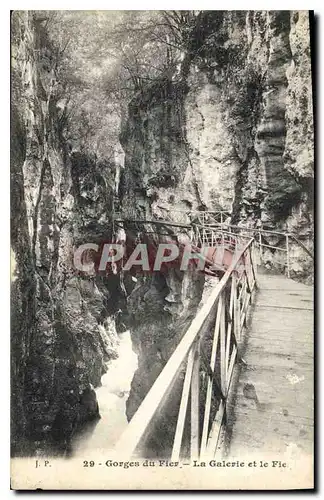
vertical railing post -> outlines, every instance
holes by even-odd
[[[191,460],[197,460],[199,456],[199,384],[199,372],[200,360],[199,343],[198,341],[194,354],[193,368],[191,384]]]
[[[213,379],[209,376],[208,381],[205,404],[205,408],[203,425],[200,454],[200,458],[203,458],[206,452],[207,442],[209,430],[209,424],[211,408],[212,399]],[[214,373],[215,367],[219,336],[220,324],[222,308],[222,295],[220,295],[217,306],[214,332],[212,348],[211,356],[210,361],[210,368]]]
[[[256,250],[255,239],[252,244],[251,259],[251,264],[252,276],[255,284],[257,278],[256,274],[257,276],[256,261]]]
[[[234,331],[235,337],[237,342],[239,342],[240,338],[240,310],[238,296],[238,284],[237,286],[238,277],[235,271],[233,272],[234,288],[234,296],[233,311]]]
[[[186,369],[179,411],[172,452],[171,459],[173,461],[178,461],[180,456],[181,448],[182,441],[186,418],[186,415],[189,397],[191,381],[194,363],[195,350],[197,349],[193,346],[189,352]]]
[[[250,267],[249,271],[250,275],[250,284],[253,289],[254,284],[254,280],[255,278],[254,274],[253,261],[253,245],[252,243],[249,249],[249,263]],[[251,299],[252,301],[252,297],[251,295]]]
[[[220,321],[220,364],[221,384],[222,392],[225,397],[226,395],[226,386],[227,388],[226,379],[226,361],[225,357],[226,353],[226,336],[225,313],[225,295],[222,291],[222,305]]]
[[[289,236],[290,235],[286,234],[286,254],[287,272],[287,277],[290,278],[290,268],[289,251]]]
[[[225,320],[225,330],[226,336],[225,343],[226,341],[225,358],[225,364],[226,378],[225,376],[226,384],[226,391],[225,395],[227,395],[227,389],[229,386],[229,379],[230,357],[230,349],[232,338],[232,331],[234,334],[234,318],[233,307],[234,303],[235,283],[235,274],[233,271],[231,278],[231,288],[230,295],[229,310],[228,308],[229,314],[227,319],[227,323]]]
[[[262,262],[262,237],[260,229],[259,231],[259,249],[260,265]]]

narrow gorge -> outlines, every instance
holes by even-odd
[[[11,362],[12,456],[69,455],[73,437],[99,422],[100,413],[95,390],[100,387],[103,374],[109,380],[109,368],[118,355],[119,336],[129,330],[138,365],[133,378],[125,409],[128,420],[132,417],[197,313],[206,287],[204,274],[171,269],[149,275],[81,273],[75,269],[72,256],[81,244],[116,241],[118,228],[114,221],[117,213],[126,221],[121,226],[128,240],[137,240],[145,228],[140,222],[134,226],[133,219],[188,223],[188,211],[225,211],[230,224],[290,233],[303,237],[312,247],[313,233],[313,115],[309,13],[305,11],[188,11],[188,15],[174,14],[179,23],[175,39],[181,40],[170,56],[173,28],[166,44],[152,38],[146,51],[163,51],[163,65],[121,97],[116,90],[127,86],[126,79],[115,82],[110,55],[104,55],[87,81],[80,84],[80,72],[87,70],[81,50],[90,58],[86,37],[83,45],[72,42],[55,47],[55,24],[47,11],[12,13],[11,191],[12,319]],[[169,422],[182,393],[176,389],[169,404],[168,421],[161,419],[158,431],[153,431],[148,448],[159,456],[168,453]],[[297,245],[291,249],[295,257],[290,276],[298,281],[311,282],[313,264]],[[283,269],[280,252],[268,252],[263,259],[268,270]],[[103,30],[113,16],[86,19],[91,29]],[[165,235],[161,235],[152,228],[145,241],[165,242]],[[105,102],[92,83],[98,73]],[[273,234],[271,244],[284,248],[285,241]],[[65,58],[74,65],[73,79],[65,68]],[[166,237],[177,243],[183,235],[170,232]],[[158,21],[139,17],[150,27]],[[143,68],[154,63],[140,60]]]

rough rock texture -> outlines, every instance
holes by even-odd
[[[112,180],[109,168],[77,152],[69,152],[63,139],[61,127],[62,109],[58,104],[59,88],[55,70],[55,58],[42,23],[32,12],[14,12],[12,19],[13,38],[12,51],[12,111],[11,188],[12,198],[11,241],[15,267],[12,289],[12,454],[57,453],[68,451],[71,435],[87,421],[100,418],[93,386],[97,386],[106,368],[106,362],[115,356],[118,339],[113,318],[115,307],[110,300],[112,292],[118,295],[119,280],[110,280],[108,286],[99,276],[77,276],[73,264],[73,251],[80,243],[102,241],[103,237],[110,238],[111,224],[107,215],[111,207]]]
[[[102,243],[112,238],[111,210],[117,184],[124,216],[158,218],[176,221],[187,221],[186,210],[228,210],[232,223],[301,233],[312,240],[313,129],[308,12],[207,11],[198,13],[179,68],[170,76],[158,79],[130,102],[128,116],[120,138],[125,155],[125,165],[121,172],[123,153],[118,151],[117,169],[74,147],[69,149],[62,135],[65,117],[56,70],[55,54],[48,41],[43,20],[33,13],[15,12],[13,16],[12,71],[12,249],[16,267],[12,288],[12,440],[13,454],[66,451],[73,432],[85,422],[99,416],[93,386],[98,385],[107,361],[116,354],[115,313],[126,306],[119,275],[106,280],[100,276],[76,274],[73,270],[73,249],[84,242]],[[173,269],[166,274],[140,277],[128,300],[128,310],[134,347],[139,357],[126,414],[132,416],[196,313],[203,292],[204,276],[188,272],[183,274]],[[167,448],[169,424],[165,421],[149,446],[158,454]],[[294,272],[301,274],[310,265],[297,246],[291,249],[295,253]],[[128,238],[135,239],[142,228],[128,223],[125,227]],[[269,251],[265,258],[272,267],[281,258]],[[180,393],[174,390],[169,416]],[[284,248],[285,242],[274,237],[271,242]],[[155,235],[155,242],[164,237]],[[133,286],[125,284],[129,292]]]
[[[153,199],[146,207],[157,215],[169,213],[176,209],[198,208],[202,206],[212,210],[219,208],[233,212],[233,220],[253,222],[259,220],[277,228],[286,228],[288,218],[296,207],[300,208],[304,198],[312,199],[309,187],[312,178],[313,152],[313,127],[308,12],[218,12],[204,12],[195,46],[189,50],[180,75],[170,81],[158,81],[130,103],[128,122],[121,139],[126,138],[126,169],[130,168],[133,176],[139,174],[136,186],[128,184],[128,190],[138,195],[138,207],[144,206],[148,198]],[[303,215],[308,218],[308,208]],[[126,213],[128,208],[125,201],[124,205]]]
[[[125,151],[125,167],[120,186],[124,216],[184,220],[187,215],[176,211],[192,209],[225,210],[231,212],[231,223],[293,232],[297,229],[303,236],[312,238],[313,125],[308,12],[210,11],[199,14],[180,69],[171,79],[160,79],[132,100],[129,106],[129,116],[120,139]],[[190,282],[191,301],[183,281],[187,279],[172,272],[170,281],[161,277],[141,279],[134,293],[138,299],[130,298],[130,310],[134,317],[132,334],[139,356],[139,364],[128,403],[128,417],[133,414],[170,354],[171,339],[182,335],[198,304],[203,284]],[[302,273],[310,265],[308,257],[297,246],[292,248],[295,258],[293,271]],[[167,297],[175,291],[177,310],[181,310],[181,324],[169,309]],[[281,256],[270,252],[266,259],[269,265],[282,267]],[[273,236],[271,243],[284,247],[286,241]]]

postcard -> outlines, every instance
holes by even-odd
[[[311,11],[144,10],[126,11],[18,11],[11,13],[11,488],[15,490],[286,490],[314,489],[314,315],[313,310],[314,252],[314,139],[312,57],[314,21]]]

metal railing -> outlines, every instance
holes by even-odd
[[[185,224],[189,224],[193,221],[198,224],[205,226],[206,225],[223,224],[230,218],[230,213],[223,210],[213,211],[185,210],[175,209],[170,212],[170,214],[172,217],[172,222],[179,222]],[[128,209],[127,213],[118,211],[114,212],[114,220],[134,220],[138,219],[143,220],[148,222],[152,221],[152,216],[142,213],[142,214],[131,212]]]
[[[185,228],[189,229],[191,240],[197,246],[211,246],[220,241],[224,241],[224,237],[228,239],[233,238],[237,244],[239,238],[241,242],[251,237],[255,238],[258,253],[259,263],[266,264],[269,256],[267,249],[272,254],[269,263],[278,267],[284,269],[286,276],[290,279],[293,263],[300,260],[300,256],[296,254],[295,250],[296,246],[302,249],[305,254],[312,259],[314,259],[313,254],[310,248],[310,241],[309,237],[295,234],[269,230],[261,228],[250,228],[242,226],[231,225],[226,222],[229,215],[226,211],[197,211],[175,210],[173,214],[182,213],[186,220],[181,223],[179,221],[175,222],[149,219],[144,218],[140,220],[131,217],[124,219],[121,214],[116,214],[115,218],[121,220],[127,220],[143,224],[167,225],[171,227]],[[269,239],[276,240],[275,244],[269,241]],[[303,239],[309,244],[307,245],[301,241]],[[220,237],[215,236],[218,230]]]
[[[230,213],[223,210],[211,211],[187,210],[180,210],[174,209],[176,210],[172,210],[172,214],[178,215],[182,216],[183,222],[191,223],[193,222],[200,225],[205,226],[217,224],[224,224],[230,217]]]
[[[163,414],[168,420],[168,429],[172,428],[170,454],[172,460],[214,457],[217,447],[220,434],[225,418],[227,401],[239,346],[242,339],[242,331],[245,326],[249,307],[256,282],[256,267],[254,259],[254,241],[252,237],[240,250],[236,249],[232,262],[220,281],[216,284],[206,302],[200,309],[128,425],[115,448],[116,453],[125,459],[132,457],[135,453],[144,456],[148,438],[154,426],[158,425]],[[170,418],[168,414],[170,399],[175,384],[180,384],[181,397],[178,404],[175,416],[173,407]]]
[[[299,247],[312,259],[314,259],[312,251],[300,240],[303,239],[310,245],[310,238],[307,236],[294,234],[277,231],[268,230],[261,228],[257,229],[240,226],[219,224],[213,226],[213,230],[219,229],[218,230],[225,233],[239,235],[242,237],[254,237],[256,242],[260,263],[265,263],[266,259],[266,250],[269,250],[273,255],[277,252],[284,258],[277,260],[272,256],[272,263],[274,263],[285,268],[285,273],[290,279],[292,263],[298,260],[300,256],[296,256],[293,250],[295,245]],[[267,240],[274,239],[277,243],[272,243]]]
[[[190,238],[193,244],[199,247],[209,246],[212,247],[217,246],[221,246],[234,249],[239,247],[243,245],[246,241],[251,239],[250,234],[249,236],[242,234],[238,233],[234,233],[229,230],[223,229],[222,225],[218,228],[212,227],[208,227],[197,225],[192,225],[190,232]]]

